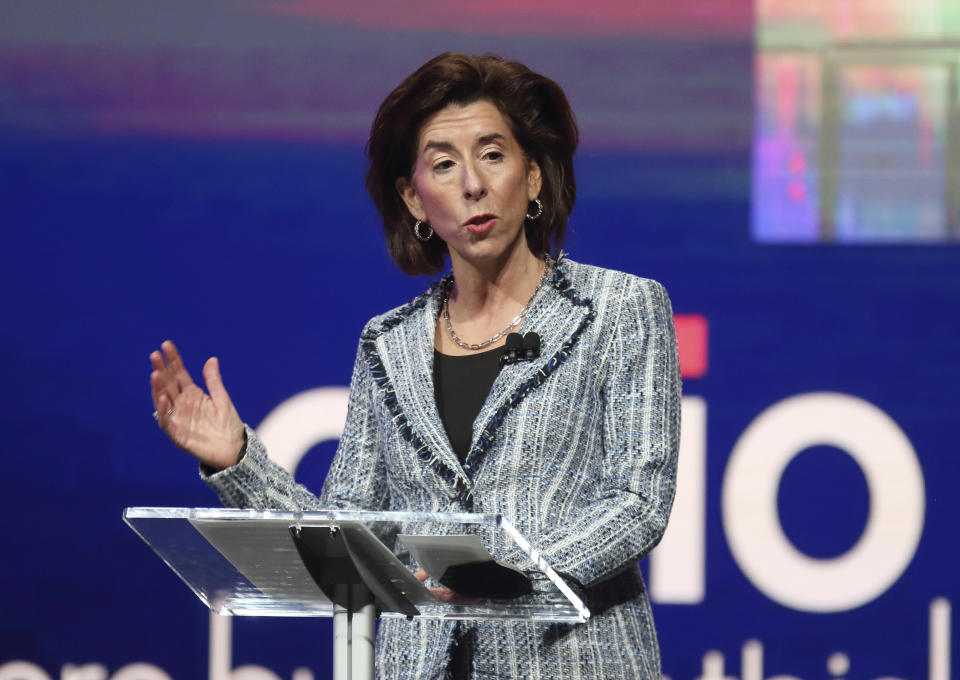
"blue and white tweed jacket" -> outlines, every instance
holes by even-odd
[[[541,335],[541,359],[505,366],[475,421],[472,447],[462,467],[448,440],[433,398],[433,337],[442,291],[439,283],[404,306],[372,319],[363,330],[352,379],[346,428],[319,499],[270,461],[257,437],[249,433],[247,453],[237,465],[205,478],[228,506],[299,509],[328,507],[428,511],[472,511],[504,514],[556,570],[581,588],[593,616],[586,624],[568,625],[516,622],[381,621],[377,643],[377,670],[379,678],[444,678],[455,629],[458,640],[470,628],[473,678],[547,678],[660,679],[660,658],[649,603],[637,564],[658,542],[665,528],[674,496],[680,420],[680,381],[672,312],[665,289],[656,281],[576,263],[561,256],[548,283],[536,293],[522,330]]]

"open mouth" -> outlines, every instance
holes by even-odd
[[[496,216],[491,214],[481,214],[473,217],[465,223],[466,228],[472,233],[477,234],[482,234],[489,230],[493,225],[496,219]]]

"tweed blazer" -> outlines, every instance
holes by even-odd
[[[377,677],[403,679],[445,677],[451,646],[468,640],[471,678],[660,678],[660,658],[648,600],[637,562],[657,544],[666,526],[674,494],[680,418],[680,382],[672,312],[666,290],[656,281],[574,262],[561,256],[548,280],[535,295],[522,329],[541,335],[541,358],[503,367],[475,421],[471,448],[462,466],[447,437],[433,397],[433,337],[444,285],[441,281],[405,305],[370,320],[363,330],[352,377],[346,427],[319,499],[270,461],[255,434],[248,430],[247,452],[237,465],[205,477],[227,506],[297,509],[338,508],[500,513],[507,517],[556,570],[581,592],[593,616],[586,624],[568,625],[516,622],[381,621],[377,642]],[[517,556],[493,553],[508,562]]]

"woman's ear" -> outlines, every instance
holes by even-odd
[[[424,211],[423,211],[419,196],[413,183],[407,177],[400,177],[395,181],[395,186],[398,193],[403,200],[414,219],[423,221],[427,219]]]
[[[527,181],[528,187],[528,200],[532,201],[539,196],[542,186],[542,177],[540,168],[536,161],[532,159],[528,161]]]

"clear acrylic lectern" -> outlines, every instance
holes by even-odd
[[[303,512],[173,508],[127,508],[123,519],[212,611],[226,616],[334,616],[334,678],[373,678],[374,617],[458,619],[519,619],[573,623],[586,621],[591,615],[580,599],[506,519],[496,514],[327,511]],[[458,592],[481,583],[474,598],[457,602],[442,602],[412,574],[421,567],[435,580],[450,585],[443,577],[460,573]],[[496,587],[502,574],[519,577],[524,590],[506,594]],[[481,596],[487,565],[498,570],[493,591],[499,599]],[[492,564],[489,555],[509,556],[510,565]]]

